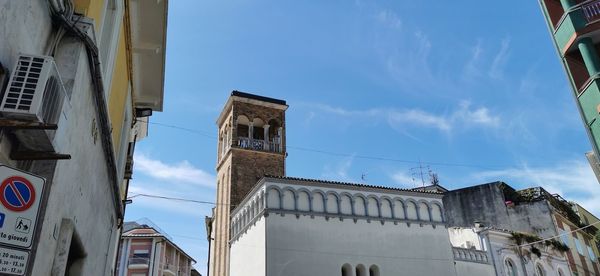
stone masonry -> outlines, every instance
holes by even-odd
[[[285,144],[285,112],[287,105],[282,101],[234,91],[225,106],[217,123],[219,127],[219,140],[217,153],[217,196],[216,205],[211,227],[213,240],[210,252],[209,275],[220,276],[228,276],[229,270],[230,211],[236,207],[264,175],[285,176],[285,159],[286,155]],[[281,152],[245,148],[239,146],[238,127],[240,116],[245,116],[250,123],[258,119],[272,127],[271,133],[279,130],[281,135]]]

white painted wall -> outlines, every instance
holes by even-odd
[[[283,180],[259,184],[232,214],[231,276],[250,274],[250,262],[262,263],[261,255],[266,252],[266,271],[256,275],[280,276],[329,275],[341,275],[342,265],[348,264],[355,268],[361,264],[368,270],[373,264],[378,267],[381,275],[396,275],[400,273],[408,275],[455,275],[454,260],[447,231],[442,221],[432,221],[427,207],[437,203],[442,214],[441,195],[368,187],[308,182],[291,182]],[[264,241],[260,235],[267,236]],[[409,219],[404,214],[405,208]],[[392,208],[396,210],[392,216]],[[441,220],[441,215],[436,216]]]
[[[484,250],[479,238],[478,234],[475,232],[473,228],[461,228],[449,227],[448,231],[451,244],[455,247],[472,248],[467,245],[472,245],[478,250]]]
[[[263,217],[257,220],[253,226],[248,228],[248,230],[243,234],[244,238],[231,243],[230,258],[230,276],[266,276],[266,252],[265,241],[266,227],[265,218]]]
[[[476,263],[472,262],[456,261],[455,265],[456,271],[456,276],[492,276],[496,275],[493,266],[489,264]]]
[[[379,267],[381,275],[396,275],[400,272],[406,275],[454,275],[453,258],[450,249],[450,245],[445,228],[428,225],[411,224],[409,228],[406,223],[393,224],[389,222],[382,224],[378,221],[373,221],[346,219],[331,218],[327,220],[321,216],[316,216],[312,218],[308,215],[297,216],[288,214],[283,216],[275,214],[269,214],[267,218],[267,276],[340,275],[341,267],[346,263],[356,266],[362,264],[368,267],[374,264]]]

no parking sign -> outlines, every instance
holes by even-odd
[[[24,275],[26,271],[29,259],[29,255],[32,244],[33,236],[37,221],[41,198],[45,182],[43,178],[18,170],[6,166],[0,165],[0,275]]]
[[[43,178],[5,166],[0,165],[0,244],[4,244],[27,249],[31,247],[34,230],[37,221],[38,211],[45,181]]]

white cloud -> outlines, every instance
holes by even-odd
[[[338,163],[333,166],[329,165],[325,165],[322,175],[323,179],[331,179],[339,181],[351,182],[353,181],[348,172],[351,168],[354,160],[354,155],[349,157],[345,158]]]
[[[212,175],[200,169],[195,167],[186,160],[180,162],[175,164],[167,164],[159,160],[153,159],[143,154],[135,154],[134,159],[134,166],[136,171],[157,179],[165,180],[178,181],[194,184],[206,187],[214,188],[216,184],[215,176]]]
[[[501,180],[516,188],[523,188],[540,186],[552,193],[558,193],[566,199],[575,201],[598,216],[600,216],[600,185],[587,162],[579,160],[567,161],[555,166],[545,167],[530,167],[526,165],[516,168],[501,170],[493,170],[481,172],[471,175],[470,178],[473,183],[481,183]]]
[[[414,178],[403,172],[397,172],[393,174],[392,173],[391,177],[393,181],[401,187],[406,188],[415,188],[416,186],[415,182],[416,183]]]
[[[471,57],[467,62],[464,68],[463,73],[463,78],[465,81],[469,81],[481,75],[480,65],[483,52],[482,41],[480,38],[471,50]]]
[[[402,22],[395,12],[394,12],[390,10],[381,10],[377,15],[377,20],[381,23],[391,28],[397,29],[401,29],[402,25]]]
[[[502,40],[500,50],[495,56],[492,63],[488,74],[491,78],[496,79],[501,79],[503,76],[503,70],[509,56],[510,38],[506,38]]]
[[[462,101],[454,111],[449,114],[436,114],[420,109],[393,109],[377,108],[362,110],[351,110],[324,104],[305,104],[310,108],[317,109],[323,112],[345,117],[350,117],[354,122],[358,119],[369,118],[371,122],[375,119],[385,120],[393,129],[406,134],[406,127],[414,126],[437,129],[443,132],[448,132],[460,127],[464,128],[469,127],[485,127],[494,128],[499,126],[501,121],[500,117],[496,115],[492,115],[490,110],[485,107],[481,107],[473,108],[469,101]]]

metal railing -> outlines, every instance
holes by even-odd
[[[479,263],[489,263],[487,253],[484,251],[472,249],[468,249],[459,247],[453,247],[452,249],[453,251],[454,259],[458,261],[478,262]]]
[[[134,265],[149,265],[149,258],[139,258],[133,257],[135,258],[129,258],[128,263],[129,266]]]
[[[274,142],[276,141],[271,142],[263,140],[254,139],[242,137],[238,137],[238,141],[237,145],[239,148],[255,150],[273,152],[277,152],[277,153],[281,152],[281,150],[280,143]]]
[[[600,19],[600,0],[596,0],[598,1],[593,1],[582,5],[582,8],[586,19],[588,23],[595,21],[599,19]]]

